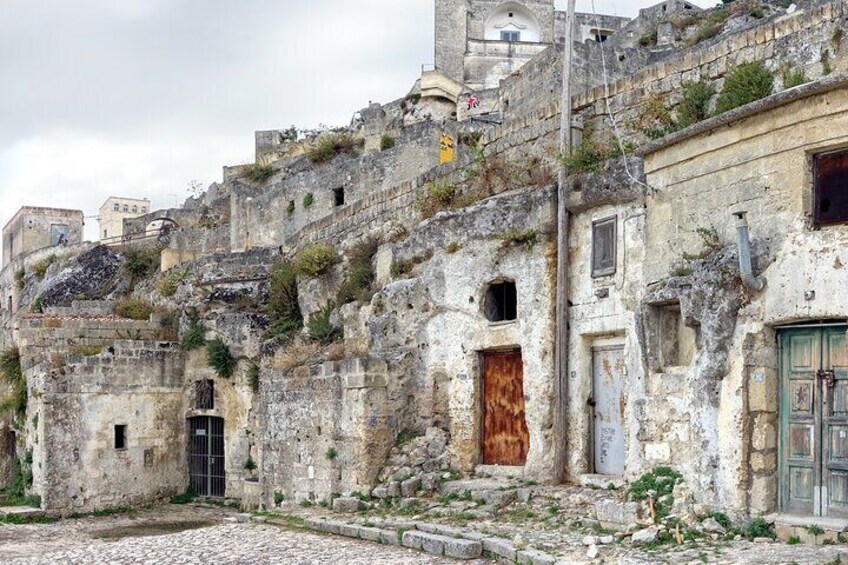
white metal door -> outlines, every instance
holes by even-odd
[[[624,359],[624,350],[621,346],[593,348],[594,424],[594,461],[595,473],[607,475],[623,475],[625,458],[624,416],[626,405],[626,369]]]

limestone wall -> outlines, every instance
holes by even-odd
[[[353,359],[310,367],[300,367],[288,373],[273,369],[264,369],[260,395],[260,465],[264,500],[269,505],[273,504],[274,493],[281,493],[288,500],[310,500],[315,502],[329,498],[332,493],[368,492],[377,479],[377,474],[394,442],[397,425],[387,403],[386,388],[386,367],[384,363],[365,359]]]
[[[707,475],[718,503],[734,508],[749,508],[751,512],[767,511],[775,508],[777,479],[777,356],[774,326],[803,320],[842,319],[848,317],[848,302],[837,281],[848,258],[844,252],[848,231],[842,226],[811,229],[812,189],[811,154],[845,146],[848,121],[848,91],[836,77],[828,83],[807,87],[807,96],[792,102],[778,94],[779,107],[764,100],[760,113],[740,112],[738,118],[722,127],[706,124],[697,132],[648,153],[645,163],[646,178],[652,189],[648,197],[644,237],[645,247],[653,251],[644,258],[644,279],[647,285],[668,279],[684,253],[695,253],[701,248],[697,229],[713,226],[723,245],[734,246],[735,232],[731,212],[747,210],[757,254],[756,272],[765,276],[769,283],[763,293],[747,293],[739,311],[739,318],[730,335],[726,353],[719,350],[708,354],[710,334],[706,326],[715,327],[711,318],[693,314],[703,326],[699,331],[699,349],[689,369],[689,386],[700,386],[690,378],[708,369],[717,374],[712,394],[689,399],[689,409],[702,427],[692,463],[680,462],[696,484],[703,468],[715,469]],[[648,378],[668,381],[674,377],[652,375]],[[678,460],[672,443],[671,460]]]
[[[184,490],[187,480],[185,445],[185,427],[182,411],[182,351],[170,344],[122,341],[115,344],[114,351],[87,358],[70,358],[66,366],[54,369],[42,364],[26,372],[32,387],[28,414],[38,427],[26,437],[33,454],[34,492],[41,495],[44,509],[56,513],[86,512],[108,507],[134,505],[172,495]],[[125,449],[115,449],[114,441],[115,425],[127,425],[127,444]]]

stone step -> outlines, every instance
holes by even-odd
[[[455,538],[413,530],[404,532],[402,539],[402,546],[423,551],[430,554],[464,560],[468,560],[481,557],[483,549],[481,542]]]
[[[5,517],[14,517],[26,520],[41,518],[45,516],[45,512],[39,508],[22,506],[16,506],[14,507],[0,507],[0,516]]]

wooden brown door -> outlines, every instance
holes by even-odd
[[[520,466],[525,464],[529,443],[529,434],[525,418],[525,405],[523,385],[523,363],[520,351],[509,352],[487,353],[483,354],[483,373],[482,386],[483,408],[482,459],[483,464],[494,465]]]

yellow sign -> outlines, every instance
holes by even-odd
[[[455,158],[455,142],[453,137],[448,134],[442,134],[440,140],[440,164],[443,164],[453,162]]]

